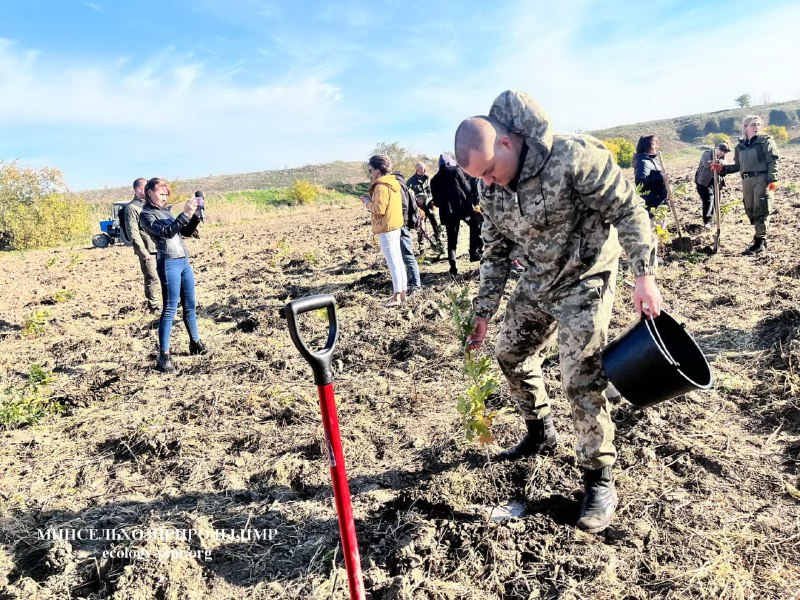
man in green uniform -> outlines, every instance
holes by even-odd
[[[610,468],[615,461],[614,428],[605,391],[608,383],[601,366],[600,353],[605,345],[612,306],[621,243],[627,253],[636,282],[633,299],[638,312],[657,317],[663,300],[654,279],[655,247],[645,206],[601,142],[586,135],[553,135],[546,114],[526,92],[505,91],[494,102],[488,115],[463,120],[455,135],[457,161],[469,175],[485,179],[483,239],[485,243],[470,349],[478,349],[486,336],[487,321],[497,311],[509,272],[511,251],[516,248],[525,269],[509,301],[496,348],[498,362],[508,380],[513,400],[525,420],[528,433],[515,448],[505,451],[499,458],[514,459],[551,451],[558,442],[541,370],[546,348],[557,334],[559,344],[563,388],[571,403],[576,434],[578,463],[584,470],[585,495],[578,527],[594,533],[608,526],[618,501]]]

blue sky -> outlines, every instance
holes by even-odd
[[[486,112],[493,98],[505,88],[524,88],[540,100],[559,131],[584,130],[733,107],[733,98],[746,91],[759,103],[765,94],[774,102],[800,98],[799,36],[800,2],[697,1],[559,0],[428,2],[382,0],[338,2],[239,0],[4,0],[0,39],[0,160],[60,168],[72,190],[123,185],[139,176],[181,178],[299,166],[335,160],[364,160],[377,142],[395,142],[433,156],[451,146],[454,129],[463,117]]]

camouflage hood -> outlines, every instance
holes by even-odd
[[[528,149],[520,180],[524,180],[537,175],[544,165],[550,155],[553,144],[553,134],[551,129],[549,116],[533,98],[523,91],[507,90],[499,95],[494,101],[489,112],[489,116],[504,124],[511,132],[524,136]]]

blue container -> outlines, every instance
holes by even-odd
[[[105,221],[100,221],[100,225],[101,231],[107,234],[109,234],[109,230],[113,224],[113,220],[103,220]]]

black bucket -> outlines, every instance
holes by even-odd
[[[602,352],[602,364],[608,378],[626,400],[641,408],[684,394],[695,389],[706,390],[712,387],[713,377],[709,366],[701,350],[686,329],[663,310],[655,319],[643,318],[610,343]]]

